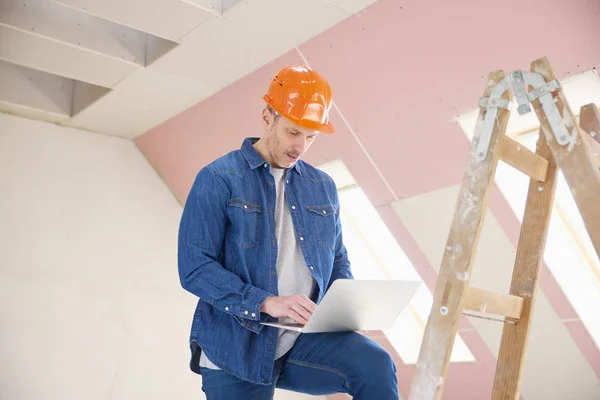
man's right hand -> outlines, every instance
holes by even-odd
[[[260,307],[260,311],[268,314],[276,318],[290,318],[303,325],[305,325],[308,320],[316,308],[316,304],[304,295],[297,294],[299,295],[283,296],[272,296],[267,298]]]

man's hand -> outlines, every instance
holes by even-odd
[[[303,325],[306,323],[316,308],[316,304],[304,295],[298,295],[284,296],[272,296],[267,298],[260,307],[260,311],[268,314],[276,318],[290,318]]]

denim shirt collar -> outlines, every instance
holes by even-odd
[[[265,161],[262,157],[256,150],[253,145],[260,139],[256,137],[251,137],[244,139],[240,150],[245,157],[247,161],[250,168],[255,169],[265,163]],[[298,173],[302,175],[302,168],[301,161],[299,160],[289,169],[295,169]]]

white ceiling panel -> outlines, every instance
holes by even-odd
[[[61,117],[69,117],[71,109],[71,98],[73,85],[72,80],[62,77],[52,75],[38,71],[28,69],[0,61],[0,101],[6,104],[13,104],[18,107],[33,109],[48,114],[52,114]]]
[[[115,86],[114,90],[100,98],[93,104],[64,124],[123,137],[131,138],[149,129],[216,92],[219,88],[176,76],[158,72],[152,69],[141,69],[127,79]]]
[[[101,54],[105,56],[140,65],[144,65],[146,37],[145,33],[86,14],[47,0],[22,0],[18,1],[6,0],[0,0],[0,23],[35,35],[39,35],[62,43],[85,49],[90,52]]]
[[[106,87],[110,87],[141,67],[133,63],[122,61],[91,52],[85,49],[76,47],[52,40],[45,37],[0,25],[0,59],[16,64],[58,75]]]
[[[82,12],[91,14],[107,20],[145,32],[166,39],[177,42],[181,37],[192,30],[207,19],[214,15],[208,11],[188,2],[173,0],[91,0],[52,0],[58,3],[71,7]]]
[[[78,81],[74,81],[73,84],[71,116],[74,116],[78,114],[83,110],[93,104],[107,94],[111,92],[111,89],[106,88],[85,83]]]
[[[50,113],[37,109],[29,108],[15,103],[9,102],[5,102],[0,99],[0,114],[4,114],[13,115],[30,119],[35,120],[44,121],[52,123],[57,123],[59,124],[67,120],[68,120],[69,116],[62,114],[58,114]]]
[[[51,122],[64,122],[74,114],[92,104],[111,90],[97,86],[36,70],[0,61],[0,111],[8,113]]]
[[[168,56],[156,61],[153,67],[163,71],[220,86],[225,86],[230,84],[348,17],[350,13],[318,0],[262,0],[242,2],[223,14],[223,18],[214,18],[207,21],[182,39],[182,45],[171,51]]]
[[[375,2],[377,0],[321,0],[327,3],[333,5],[348,12],[355,14],[360,12]]]
[[[152,65],[155,61],[169,52],[179,44],[154,36],[148,36],[146,47],[146,66]]]

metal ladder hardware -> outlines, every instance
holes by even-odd
[[[558,170],[562,172],[574,197],[596,251],[600,254],[600,138],[600,114],[594,104],[582,106],[579,125],[546,57],[531,62],[531,72],[515,71],[508,75],[500,70],[490,72],[479,104],[480,109],[471,146],[434,292],[432,308],[428,318],[409,395],[410,400],[441,400],[446,381],[451,353],[462,315],[486,318],[503,322],[501,341],[492,393],[492,400],[519,399],[525,357],[552,210],[557,182]],[[508,294],[496,293],[469,286],[472,267],[488,204],[489,195],[499,161],[504,162],[528,176],[530,181],[511,282]],[[540,122],[539,139],[534,153],[505,135],[510,115],[511,91],[516,99],[518,114],[534,111]]]

